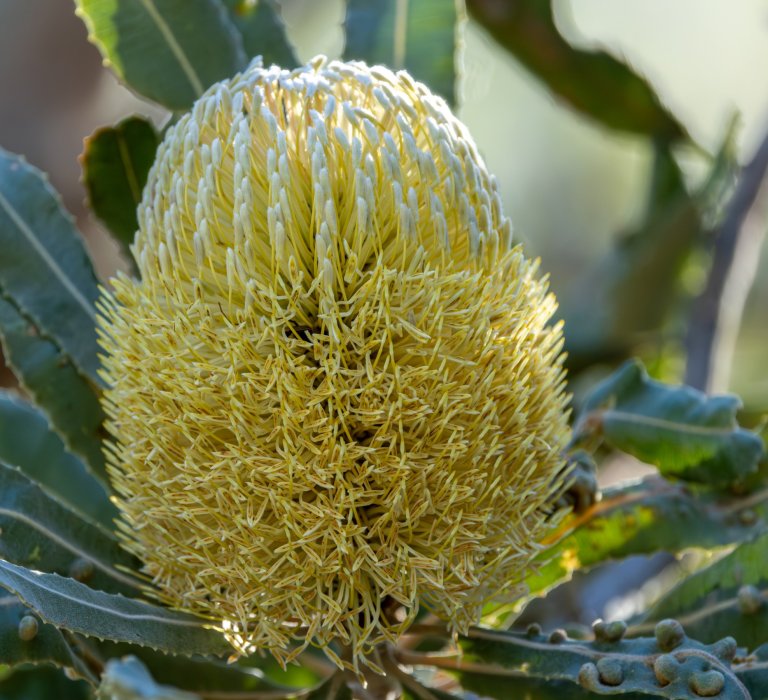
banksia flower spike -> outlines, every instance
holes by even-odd
[[[561,451],[567,439],[560,329],[548,326],[555,301],[512,239],[497,189],[468,133],[440,99],[404,72],[319,59],[291,72],[256,64],[230,81],[213,86],[165,136],[144,192],[134,250],[141,280],[119,276],[100,304],[110,468],[123,518],[119,524],[124,545],[142,559],[154,596],[172,607],[205,616],[223,630],[240,654],[266,647],[284,661],[307,644],[317,644],[338,661],[331,644],[346,646],[356,667],[377,643],[396,640],[424,604],[460,632],[476,621],[485,602],[519,592],[521,578],[547,527],[546,504],[561,487]]]

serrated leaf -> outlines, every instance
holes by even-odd
[[[680,620],[689,634],[703,641],[713,641],[727,635],[733,636],[739,644],[751,649],[768,642],[768,567],[768,532],[750,541],[739,544],[733,551],[707,567],[688,576],[660,599],[653,606],[642,618],[644,627],[655,621],[671,617]],[[743,586],[753,586],[752,590],[740,600],[739,592]]]
[[[115,568],[136,569],[138,562],[123,550],[111,534],[66,508],[17,469],[0,463],[0,557],[16,563],[51,572],[78,576],[94,588],[137,595],[140,582]]]
[[[76,0],[77,12],[88,28],[89,37],[118,76],[140,94],[175,111],[187,110],[213,82],[230,77],[245,66],[246,60],[240,37],[218,0]]]
[[[0,391],[0,461],[20,468],[22,472],[59,498],[65,505],[97,522],[111,530],[118,511],[110,501],[107,493],[100,483],[90,474],[81,460],[66,450],[59,436],[50,430],[46,418],[34,407],[12,394]],[[2,308],[4,303],[0,302],[0,327],[4,327]]]
[[[562,37],[557,28],[550,0],[537,0],[533,2],[489,2],[485,0],[468,0],[467,5],[471,16],[503,47],[568,106],[610,128],[649,136],[670,142],[678,141],[686,137],[686,130],[672,113],[662,105],[649,82],[626,65],[602,50],[584,50],[573,47]]]
[[[459,43],[458,34],[465,17],[456,0],[348,0],[345,23],[344,60],[363,60],[370,64],[383,64],[394,70],[405,68],[416,79],[423,82],[451,104],[456,103],[456,55]]]
[[[22,640],[19,635],[19,624],[24,617],[31,613],[14,595],[0,595],[0,662],[12,667],[22,664],[50,664],[63,668],[71,668],[84,677],[91,679],[92,675],[83,662],[73,651],[60,630],[51,625],[39,621],[36,635],[32,639]],[[4,686],[0,682],[0,690]]]
[[[105,486],[108,482],[102,445],[104,415],[100,405],[97,388],[75,368],[70,359],[55,342],[42,334],[42,330],[10,301],[0,297],[0,330],[4,357],[19,382],[33,400],[46,414],[52,427],[58,432],[69,450],[81,456],[92,473]]]
[[[467,636],[459,638],[461,656],[451,657],[442,652],[435,654],[423,654],[406,651],[397,652],[401,661],[414,666],[433,666],[455,675],[463,688],[485,697],[500,700],[524,696],[531,690],[530,697],[550,698],[550,694],[537,695],[536,690],[560,683],[561,697],[585,698],[597,695],[653,696],[683,700],[699,700],[691,686],[692,677],[716,669],[723,677],[723,686],[717,697],[723,700],[749,700],[749,696],[733,672],[728,661],[721,658],[719,646],[707,646],[686,637],[675,650],[678,677],[664,685],[659,685],[652,664],[662,651],[655,638],[624,639],[616,642],[560,641],[553,643],[545,636],[472,629]],[[607,662],[612,664],[618,682],[606,684],[603,680]]]
[[[224,654],[231,650],[223,636],[215,631],[204,627],[205,621],[142,601],[92,589],[77,581],[54,574],[41,573],[0,560],[0,585],[16,595],[39,615],[43,620],[68,631],[112,641],[136,644],[175,654]]]
[[[765,524],[753,510],[751,518],[744,518],[737,501],[712,494],[694,494],[681,485],[668,482],[658,477],[649,477],[638,483],[611,488],[604,491],[602,500],[583,513],[567,520],[551,538],[552,544],[538,556],[538,570],[525,580],[532,593],[542,592],[567,579],[577,569],[583,571],[608,561],[633,555],[654,553],[658,551],[678,552],[689,547],[718,547],[740,541],[765,530]]]
[[[92,210],[127,251],[132,242],[138,226],[136,210],[141,200],[143,189],[159,143],[159,137],[153,125],[143,118],[133,116],[123,120],[113,127],[106,127],[98,130],[85,140],[81,163],[83,178]]]
[[[98,295],[97,280],[90,260],[72,219],[43,174],[19,157],[0,149],[0,245],[4,253],[0,259],[0,289],[3,295],[11,299],[19,311],[32,320],[40,331],[53,340],[92,381],[98,382],[97,371],[100,365],[97,355],[94,302]]]
[[[107,663],[98,694],[99,700],[200,700],[200,696],[173,688],[173,687],[156,683],[144,665],[134,656],[127,656],[120,660],[114,659]]]
[[[651,379],[638,361],[629,361],[595,388],[584,402],[581,415],[575,430],[574,442],[598,435],[614,448],[625,452],[647,463],[656,465],[664,475],[688,481],[721,487],[743,479],[755,471],[765,450],[759,436],[738,426],[735,413],[741,405],[739,398],[730,395],[708,396],[690,387],[666,385]]]
[[[272,0],[260,0],[255,4],[249,0],[223,0],[231,19],[241,35],[245,52],[248,57],[262,56],[265,65],[276,64],[284,68],[293,68],[298,64],[294,51],[287,38],[284,25],[278,8]]]
[[[62,672],[53,668],[16,669],[9,677],[0,681],[0,700],[91,700],[92,696],[88,684],[82,681],[69,681]]]

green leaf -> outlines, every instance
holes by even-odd
[[[81,681],[69,681],[62,672],[52,668],[16,669],[9,677],[0,681],[0,700],[91,700],[92,696],[88,685]]]
[[[53,574],[41,573],[0,560],[0,585],[15,594],[38,613],[43,620],[68,631],[112,641],[136,644],[175,654],[224,654],[232,650],[221,634],[205,627],[203,620],[142,601],[91,589],[78,581]]]
[[[405,68],[416,79],[423,82],[453,105],[456,101],[456,54],[459,44],[458,33],[464,18],[456,0],[348,0],[345,24],[346,41],[344,51],[344,60],[363,60],[370,64],[383,64],[394,70]]]
[[[75,654],[60,630],[51,625],[37,621],[37,631],[33,638],[21,639],[19,633],[19,625],[23,618],[33,617],[28,609],[13,595],[0,595],[0,657],[2,663],[12,667],[22,664],[50,664],[63,668],[71,668],[85,678],[92,678],[91,673],[80,658]],[[2,696],[3,683],[0,683],[0,699]]]
[[[681,140],[687,136],[684,126],[662,105],[650,84],[626,65],[604,51],[582,50],[573,47],[558,33],[550,0],[536,0],[525,2],[489,2],[485,0],[466,0],[470,15],[502,46],[561,100],[571,108],[609,128],[651,136],[669,142]]]
[[[81,160],[84,181],[92,211],[115,236],[126,250],[131,245],[138,226],[136,210],[141,200],[143,189],[159,143],[159,137],[152,124],[140,117],[131,117],[119,122],[116,126],[99,129],[86,139]]]
[[[114,567],[132,570],[138,566],[136,560],[122,549],[115,538],[100,527],[85,520],[61,504],[17,469],[0,464],[0,557],[18,563],[47,571],[75,576],[97,589],[136,595],[140,582]]]
[[[685,700],[699,700],[694,687],[715,670],[723,684],[717,696],[722,700],[746,700],[750,697],[729,665],[734,649],[731,643],[723,642],[708,646],[682,635],[672,647],[655,638],[621,639],[614,641],[575,641],[549,638],[540,634],[519,634],[472,628],[467,636],[458,638],[462,654],[452,657],[443,652],[429,654],[398,650],[396,654],[401,662],[413,666],[435,667],[455,675],[464,689],[482,696],[502,700],[519,697],[552,698],[550,683],[560,692],[560,697],[579,699],[600,695],[652,696]],[[654,665],[660,655],[674,651],[674,677],[663,685],[659,682]]]
[[[0,461],[18,467],[29,477],[53,493],[72,509],[111,529],[118,511],[110,501],[107,493],[100,483],[88,472],[81,460],[65,450],[63,443],[57,434],[51,431],[44,416],[31,405],[9,393],[0,391]],[[0,303],[0,319],[2,319],[2,303]]]
[[[245,52],[248,57],[262,56],[264,63],[268,65],[273,63],[285,68],[293,68],[299,63],[287,38],[284,25],[278,9],[272,0],[259,0],[256,4],[250,0],[223,0],[231,19],[241,35]]]
[[[199,700],[200,696],[176,689],[170,686],[157,684],[143,664],[134,656],[127,656],[120,660],[114,659],[107,663],[98,694],[99,700]]]
[[[720,497],[716,494],[694,494],[680,484],[671,483],[658,477],[649,477],[637,483],[605,490],[601,501],[583,513],[567,520],[551,538],[552,544],[538,556],[538,569],[525,580],[532,593],[544,591],[569,578],[574,570],[585,570],[608,561],[633,555],[654,553],[658,551],[678,552],[689,547],[717,547],[740,541],[765,530],[765,523],[758,515],[756,503],[750,498],[741,509],[739,500]],[[759,506],[765,510],[768,506],[763,503]]]
[[[54,341],[44,335],[42,329],[13,303],[0,297],[0,332],[5,360],[12,369],[19,382],[40,408],[46,413],[51,425],[61,436],[68,449],[82,457],[92,473],[106,486],[108,480],[102,448],[104,414],[100,405],[97,387],[79,372],[70,359]]]
[[[90,40],[97,46],[105,61],[126,84],[142,95],[175,111],[185,111],[214,82],[230,77],[245,66],[246,60],[240,37],[219,0],[76,0],[77,12],[87,26]]]
[[[64,209],[60,199],[43,174],[20,158],[0,149],[0,246],[3,252],[0,262],[0,289],[26,317],[32,319],[39,330],[54,341],[91,380],[98,381],[97,372],[100,365],[97,355],[94,302],[98,295],[98,284],[89,258],[71,217]]]
[[[768,532],[751,541],[740,544],[729,554],[703,569],[687,577],[659,600],[642,618],[644,623],[637,629],[643,629],[654,621],[670,617],[678,618],[690,634],[703,641],[712,641],[727,634],[735,637],[739,644],[751,649],[768,642],[768,567]]]
[[[656,465],[663,474],[688,481],[721,487],[739,481],[755,471],[764,452],[763,443],[759,436],[738,426],[735,413],[741,405],[738,397],[727,395],[709,397],[701,392],[686,386],[671,386],[652,380],[638,361],[630,361],[596,387],[586,399],[574,435],[574,442],[597,435],[611,445],[647,463]]]

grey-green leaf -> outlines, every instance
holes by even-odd
[[[95,214],[115,236],[126,251],[133,241],[138,225],[136,212],[159,141],[159,137],[153,125],[143,118],[133,116],[123,120],[113,127],[106,127],[98,130],[85,140],[81,162],[84,183],[86,187],[91,208]]]
[[[35,571],[0,560],[0,585],[15,594],[36,612],[43,620],[68,631],[117,642],[127,642],[149,647],[174,654],[224,654],[231,649],[221,634],[205,627],[203,620],[142,601],[95,590],[73,579]]]
[[[98,295],[97,280],[90,260],[72,219],[44,175],[21,158],[0,149],[0,243],[3,253],[0,259],[0,289],[3,295],[10,298],[23,314],[33,320],[37,328],[55,342],[89,378],[96,382],[98,367],[94,302]]]
[[[73,651],[60,630],[51,625],[38,621],[30,611],[13,594],[0,595],[0,661],[12,667],[22,664],[52,664],[59,667],[71,668],[84,677],[90,677],[90,673],[82,661]],[[32,618],[36,621],[36,633],[24,635],[24,640],[20,636],[20,625]],[[0,684],[0,699],[2,696],[2,684]]]
[[[46,414],[52,427],[58,432],[69,450],[81,456],[92,473],[106,486],[108,480],[102,448],[104,414],[99,403],[98,388],[79,371],[57,343],[45,335],[43,330],[11,301],[0,297],[0,331],[5,359],[21,384],[34,401]]]
[[[137,562],[120,547],[116,539],[106,531],[69,510],[17,469],[0,463],[0,557],[16,563],[51,572],[74,576],[101,590],[120,592],[136,595],[140,585],[137,580],[115,567],[131,570],[137,567]]]
[[[199,700],[200,696],[173,688],[173,687],[156,683],[144,665],[134,656],[127,656],[122,659],[112,659],[107,663],[98,692],[98,700]]]
[[[118,512],[102,485],[90,474],[81,460],[66,450],[60,437],[49,428],[46,418],[34,407],[12,394],[0,391],[0,461],[20,468],[22,472],[59,498],[63,503],[111,530]],[[2,303],[0,303],[0,318],[2,318]]]
[[[457,63],[457,52],[460,44],[459,35],[464,19],[459,3],[454,0],[348,0],[345,24],[344,60],[363,60],[370,64],[383,64],[392,69],[406,69],[418,80],[423,82],[453,105],[456,101]]]
[[[673,672],[662,683],[654,665],[659,656],[671,650],[654,637],[611,641],[575,641],[536,634],[528,635],[477,629],[472,629],[466,637],[459,637],[462,655],[454,659],[440,654],[399,653],[401,660],[410,665],[434,666],[454,674],[464,689],[498,700],[524,696],[531,691],[531,697],[553,697],[548,694],[538,696],[536,690],[559,683],[562,697],[582,699],[598,695],[654,696],[680,700],[697,700],[696,686],[714,670],[721,684],[717,696],[722,700],[748,700],[750,696],[730,667],[732,645],[724,642],[708,646],[682,635],[674,649]]]
[[[768,642],[768,569],[768,532],[741,544],[730,553],[709,566],[687,577],[665,595],[648,611],[643,620],[647,623],[674,616],[682,621],[690,634],[704,641],[711,641],[727,634],[735,637],[739,644],[751,649]]]
[[[598,435],[615,448],[626,452],[647,463],[656,465],[665,476],[721,487],[742,480],[755,471],[764,452],[763,443],[759,436],[738,426],[735,413],[741,404],[737,397],[728,395],[710,397],[694,389],[684,386],[671,386],[652,380],[638,361],[629,361],[595,388],[585,401],[575,432],[574,442]]]
[[[77,12],[88,28],[89,37],[118,76],[140,94],[175,111],[186,110],[213,82],[230,77],[245,66],[246,60],[240,36],[232,24],[219,0],[76,0]]]
[[[233,22],[241,34],[244,50],[249,59],[261,55],[265,65],[276,64],[284,68],[294,68],[298,63],[294,51],[287,38],[283,21],[273,0],[261,0],[255,4],[247,0],[223,0]]]

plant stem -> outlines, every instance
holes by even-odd
[[[721,392],[727,390],[734,347],[740,324],[744,305],[756,273],[760,250],[766,227],[765,217],[756,214],[754,204],[760,195],[768,166],[768,134],[766,134],[752,161],[744,168],[721,225],[715,236],[712,263],[705,288],[693,305],[686,342],[687,360],[685,382],[691,386],[709,392]]]

